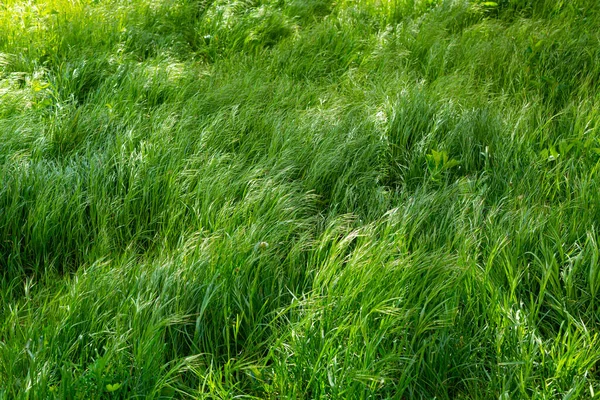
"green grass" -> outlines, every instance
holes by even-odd
[[[4,0],[0,12],[0,399],[211,398],[588,399],[600,393],[600,5],[592,0],[551,1],[547,0],[338,0]]]

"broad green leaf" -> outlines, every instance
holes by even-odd
[[[122,385],[121,383],[116,383],[114,384],[108,384],[107,383],[106,388],[108,392],[113,392],[119,389]]]

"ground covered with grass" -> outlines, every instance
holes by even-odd
[[[537,0],[244,0],[4,0],[0,5],[0,399],[209,398],[358,398],[515,399],[594,398],[600,387],[600,3],[590,0],[551,1]]]

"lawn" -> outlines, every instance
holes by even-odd
[[[600,3],[593,0],[110,0],[2,0],[0,8],[0,399],[422,399],[590,399],[600,395]]]

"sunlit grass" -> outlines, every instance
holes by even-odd
[[[374,398],[503,399],[594,398],[600,390],[600,273],[598,239],[600,172],[599,94],[600,62],[600,5],[584,0],[566,2],[521,0],[243,1],[145,0],[123,1],[9,0],[0,7],[0,398]]]

